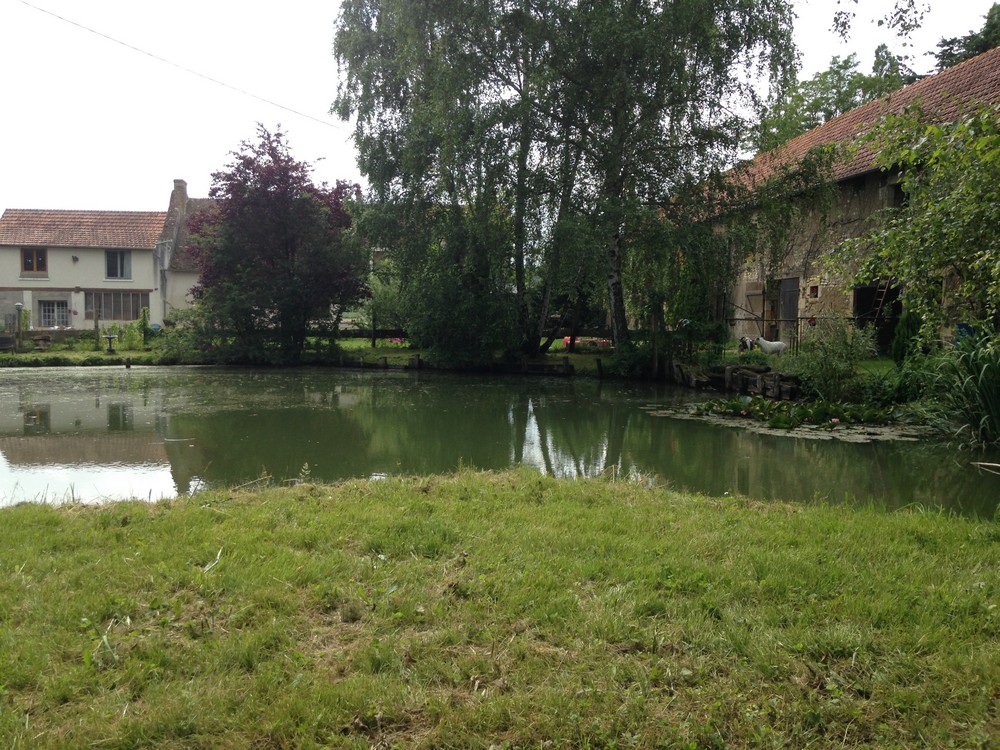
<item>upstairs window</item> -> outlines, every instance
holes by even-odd
[[[23,276],[42,277],[47,277],[47,250],[44,248],[23,248],[21,252],[22,258],[21,272]]]
[[[130,280],[132,277],[131,260],[131,251],[116,251],[108,250],[106,253],[106,279],[117,279]]]

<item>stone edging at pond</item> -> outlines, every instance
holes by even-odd
[[[766,398],[778,400],[795,400],[801,396],[801,380],[796,376],[776,371],[766,366],[747,366],[731,365],[724,368],[703,372],[683,363],[675,362],[673,366],[673,378],[676,383],[693,388],[711,388],[724,392],[732,392],[741,394],[760,395]]]

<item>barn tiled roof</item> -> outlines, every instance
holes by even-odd
[[[81,247],[142,249],[154,247],[161,234],[167,214],[163,212],[7,209],[0,218],[0,245],[16,246]]]
[[[827,145],[850,143],[873,126],[885,115],[901,111],[904,107],[919,102],[923,110],[940,122],[954,121],[962,112],[979,103],[1000,105],[1000,48],[996,48],[974,58],[847,112],[791,140],[782,146],[760,155],[741,168],[753,183],[765,180],[783,166],[797,164],[811,149]],[[847,159],[840,161],[833,166],[833,179],[840,181],[872,171],[875,154],[871,148],[862,145]]]

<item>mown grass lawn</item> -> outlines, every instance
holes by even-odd
[[[0,510],[0,747],[451,748],[994,747],[1000,732],[1000,524],[913,511],[893,513],[702,498],[628,483],[554,480],[527,471],[310,485],[250,493],[212,492],[157,505],[133,502],[96,507],[21,506]]]
[[[411,358],[421,355],[427,363],[427,354],[418,349],[411,349],[406,342],[387,339],[377,339],[375,348],[371,347],[371,339],[355,338],[345,338],[337,340],[337,345],[347,358],[354,360],[361,360],[370,365],[378,365],[384,360],[388,365],[397,367],[409,365]],[[601,352],[596,350],[571,353],[562,346],[562,340],[554,342],[552,347],[546,354],[530,359],[531,363],[562,364],[564,357],[568,357],[570,363],[574,368],[575,374],[596,377],[598,373],[597,359],[602,359],[605,369],[611,362],[614,352]]]

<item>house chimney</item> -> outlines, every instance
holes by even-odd
[[[172,211],[176,207],[185,208],[187,200],[187,184],[185,180],[176,178],[173,182],[173,190],[171,194],[170,203],[168,211]]]
[[[175,179],[173,189],[170,196],[166,219],[160,237],[160,242],[173,242],[176,238],[176,234],[184,219],[186,212],[188,199],[187,192],[187,182],[181,179]]]

